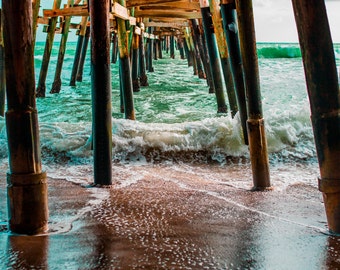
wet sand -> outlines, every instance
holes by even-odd
[[[327,234],[327,226],[322,197],[314,182],[316,176],[306,168],[286,166],[273,168],[272,174],[273,191],[251,192],[251,173],[246,165],[235,166],[171,164],[155,164],[153,165],[114,165],[115,184],[111,188],[84,187],[85,181],[73,182],[59,178],[49,178],[49,207],[50,211],[49,234],[40,236],[25,236],[13,235],[7,231],[6,194],[5,180],[0,183],[0,218],[2,231],[0,233],[0,269],[340,269],[340,238]],[[297,179],[290,182],[281,180],[293,176],[295,170]],[[92,176],[84,176],[86,180]]]

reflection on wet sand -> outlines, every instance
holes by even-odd
[[[0,233],[0,243],[6,251],[0,254],[0,268],[19,269],[224,269],[337,269],[339,263],[340,241],[335,237],[326,234],[325,217],[321,195],[316,186],[309,183],[308,179],[300,181],[306,174],[301,172],[302,178],[297,177],[292,183],[282,181],[284,175],[277,168],[272,179],[276,185],[273,191],[265,192],[251,192],[250,172],[241,166],[237,168],[209,165],[194,165],[180,164],[169,166],[163,164],[150,166],[116,165],[114,174],[116,182],[111,188],[84,188],[81,184],[58,179],[49,179],[50,231],[49,236],[38,236],[34,237],[10,235],[6,232]],[[5,202],[1,202],[1,207],[5,206]]]

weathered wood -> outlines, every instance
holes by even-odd
[[[91,26],[91,82],[92,94],[93,144],[94,166],[94,184],[103,185],[112,185],[112,130],[111,97],[111,81],[110,58],[110,42],[109,19],[109,2],[106,0],[90,0],[89,3],[90,8]]]
[[[120,78],[122,85],[122,87],[124,106],[125,119],[135,120],[135,116],[133,96],[133,90],[131,72],[131,68],[130,64],[129,55],[127,33],[126,25],[124,20],[120,18],[117,18],[118,34],[118,42],[120,63]],[[123,6],[125,6],[125,0],[119,0],[119,3]]]
[[[247,121],[249,145],[250,156],[252,167],[254,190],[263,190],[270,187],[269,160],[268,161],[267,144],[262,109],[260,86],[255,32],[253,12],[252,1],[236,0],[236,8],[238,16],[239,34],[241,49],[242,59],[246,89],[246,95],[248,99],[248,121]]]
[[[178,0],[129,0],[127,3],[127,7],[141,6],[156,5],[167,3],[177,3],[186,2],[188,1]]]
[[[81,82],[83,77],[83,70],[86,57],[88,45],[90,37],[90,27],[87,27],[83,42],[80,56],[78,68],[76,77],[76,81]]]
[[[139,69],[140,85],[143,86],[148,86],[148,78],[146,74],[145,54],[144,43],[144,39],[143,35],[144,31],[144,27],[143,23],[140,23],[141,27],[141,36],[139,40]]]
[[[309,97],[312,116],[311,116],[320,171],[319,188],[323,195],[329,230],[334,233],[340,234],[340,172],[339,168],[340,146],[340,94],[333,45],[327,15],[325,4],[323,0],[292,0],[303,60],[308,93]]]
[[[236,12],[236,8],[235,4],[221,4],[221,13],[223,20],[223,25],[228,48],[230,53],[230,66],[235,88],[239,112],[243,132],[244,144],[248,145],[247,118],[247,106],[244,80],[240,47],[238,34]]]
[[[224,90],[222,79],[222,73],[220,67],[221,66],[220,61],[219,54],[215,37],[213,32],[211,15],[209,6],[207,7],[201,7],[202,18],[202,22],[204,30],[204,34],[209,55],[211,72],[215,88],[215,92],[217,104],[217,113],[227,113],[227,106],[225,101]]]
[[[194,75],[198,75],[199,78],[203,79],[207,79],[208,83],[209,87],[210,85],[209,93],[213,93],[215,92],[213,83],[211,77],[211,71],[209,63],[209,58],[205,57],[203,40],[199,28],[198,23],[196,19],[192,19],[194,20],[190,20],[191,32],[192,45],[194,50],[194,58],[195,62],[194,69]]]
[[[54,39],[57,20],[57,17],[55,17],[50,19],[49,23],[44,52],[42,63],[39,76],[38,84],[36,92],[36,96],[39,97],[45,97],[46,89],[46,85],[45,85],[51,53]],[[54,0],[53,9],[57,9],[60,7],[61,1],[62,0]]]
[[[65,16],[62,25],[62,37],[60,42],[57,63],[54,80],[52,86],[50,93],[59,93],[61,89],[61,75],[64,59],[66,48],[69,30],[69,26],[71,21],[71,17],[69,16]],[[68,2],[67,6],[72,6],[74,2],[74,0],[68,0]]]
[[[170,38],[170,58],[174,59],[175,57],[175,40],[173,35],[171,35]]]
[[[2,12],[3,12],[0,8],[0,115],[3,116],[5,115],[5,93],[6,89],[5,86],[6,82],[5,77],[5,66],[4,51],[3,32],[3,16]]]
[[[32,24],[33,32],[33,37],[34,43],[35,45],[36,38],[36,34],[38,22],[38,17],[40,6],[40,0],[32,0],[33,19],[33,26]]]
[[[227,94],[229,103],[230,111],[233,118],[238,111],[235,87],[231,71],[229,54],[225,34],[223,30],[222,20],[220,10],[220,5],[219,0],[209,0],[210,11],[212,16],[214,31],[220,56],[221,63],[224,79],[226,86]]]
[[[62,9],[56,8],[50,9],[52,10],[46,10],[48,9],[43,10],[43,16],[46,17],[53,18],[61,16],[89,16],[88,7],[88,5],[80,5],[76,6]]]
[[[62,9],[58,9],[60,8],[50,10],[46,9],[43,12],[44,17],[50,17],[50,18],[62,16],[89,16],[88,7],[87,3],[83,5],[76,5],[72,7],[67,7]],[[114,2],[110,8],[110,13],[111,13],[116,17],[126,20],[129,20],[129,16],[128,11],[125,7],[116,2]]]
[[[118,50],[118,37],[116,32],[112,32],[111,41],[112,45],[111,58],[111,63],[115,64],[117,62]]]
[[[154,40],[150,38],[147,41],[147,66],[148,72],[154,72],[153,63],[153,54]],[[149,34],[153,33],[152,32],[152,27],[149,27],[148,30]]]
[[[123,6],[116,2],[115,1],[112,5],[111,9],[111,13],[115,15],[113,16],[120,18],[124,20],[129,20],[129,14],[127,8],[124,6]]]
[[[7,104],[6,121],[9,156],[9,171],[7,179],[9,228],[13,233],[34,234],[46,232],[48,228],[48,216],[47,185],[46,174],[42,172],[38,120],[35,97],[34,54],[34,47],[32,23],[32,4],[31,0],[24,0],[20,1],[3,1],[4,29],[4,44],[5,48]]]
[[[69,85],[72,86],[76,86],[76,78],[78,71],[79,63],[82,49],[85,37],[82,35],[78,35],[77,43],[74,58],[71,74],[70,82]]]
[[[188,67],[189,67],[193,65],[192,58],[192,53],[188,45],[187,37],[186,36],[183,40],[183,46],[186,57],[188,63]]]
[[[151,11],[159,10],[163,10],[172,9],[181,10],[189,12],[192,11],[196,11],[196,12],[200,10],[200,6],[198,2],[193,2],[184,1],[180,2],[171,2],[167,3],[155,4],[139,5],[140,10],[153,10]]]
[[[201,18],[201,13],[199,12],[187,12],[183,11],[163,10],[158,10],[154,11],[150,10],[136,10],[135,13],[135,17],[144,17],[146,18],[159,17],[176,18],[193,19]]]
[[[132,59],[132,78],[133,88],[133,92],[139,92],[140,90],[140,80],[138,75],[139,63],[139,43],[140,45],[139,38],[140,38],[139,35],[135,34],[133,36],[133,40]]]
[[[181,29],[183,27],[187,27],[189,26],[187,22],[181,21],[183,22],[147,22],[145,23],[145,27],[157,27],[170,28],[174,28]]]
[[[84,46],[85,36],[87,32],[88,34],[87,28],[88,17],[87,16],[83,16],[79,26],[80,27],[78,37],[75,55],[74,58],[72,69],[70,81],[69,85],[72,86],[76,86],[77,77],[79,73],[81,74],[79,78],[82,77],[82,71],[78,72],[79,70],[80,62],[82,55],[82,51]],[[85,55],[86,55],[86,50],[84,51]],[[87,50],[87,43],[86,45],[85,44]],[[82,62],[82,66],[83,64],[85,62]],[[84,58],[83,61],[85,60]]]

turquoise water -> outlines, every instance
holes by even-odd
[[[188,67],[186,60],[181,60],[177,51],[176,59],[170,59],[168,54],[163,51],[163,59],[154,61],[155,72],[147,73],[150,87],[143,87],[140,92],[134,94],[136,121],[124,120],[124,115],[120,113],[120,104],[118,74],[118,64],[112,64],[112,112],[113,134],[113,156],[116,161],[136,159],[138,160],[157,156],[162,159],[166,156],[196,160],[196,159],[213,160],[223,164],[229,158],[248,158],[248,148],[244,145],[238,115],[233,119],[229,114],[217,114],[215,95],[209,94],[206,81],[194,76],[192,67]],[[315,162],[315,150],[310,120],[310,113],[299,44],[288,44],[264,43],[258,45],[259,64],[262,98],[269,152],[271,161],[283,160],[303,162]],[[58,53],[58,43],[55,43],[52,53],[46,85],[46,97],[37,99],[39,118],[41,143],[44,157],[55,161],[57,156],[63,156],[76,162],[87,162],[93,156],[90,149],[91,123],[91,97],[90,54],[88,50],[82,82],[78,82],[74,88],[69,85],[76,43],[68,43],[62,73],[62,88],[60,94],[50,94]],[[44,42],[37,42],[35,50],[36,79],[38,81],[44,46]],[[7,157],[5,128],[3,119],[0,123],[2,127],[0,140],[4,141],[0,153],[3,158]],[[336,57],[340,51],[340,46],[335,46]]]

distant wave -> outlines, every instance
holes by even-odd
[[[266,47],[258,47],[258,56],[261,58],[300,58],[301,56],[301,52],[299,47],[295,46],[273,45],[274,46]]]
[[[260,43],[258,44],[257,45],[257,49],[258,57],[261,58],[302,58],[300,46],[298,43]],[[335,57],[336,59],[340,59],[340,44],[333,44]]]

